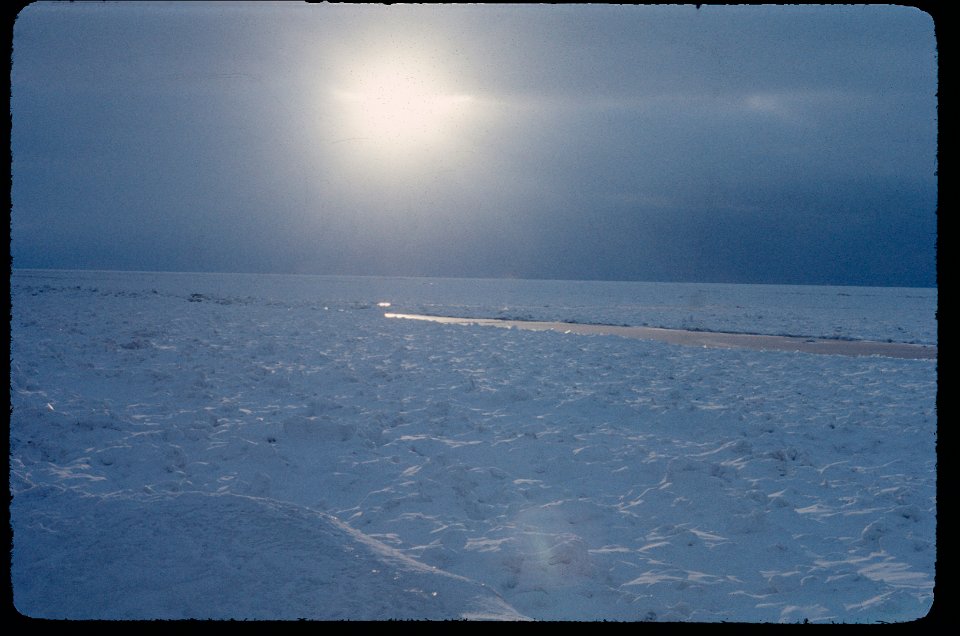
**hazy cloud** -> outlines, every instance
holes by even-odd
[[[740,7],[553,5],[398,6],[199,3],[37,4],[26,7],[15,24],[11,95],[13,168],[12,254],[15,266],[668,280],[935,285],[937,62],[932,18],[915,9],[894,6]],[[370,127],[343,96],[379,80],[369,74],[377,61],[390,60],[421,87],[463,97],[462,108],[441,123],[436,109],[420,123],[421,137]]]

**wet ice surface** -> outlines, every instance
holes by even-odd
[[[751,331],[936,344],[936,290],[802,288],[814,310],[796,299],[773,303],[775,290],[701,287],[703,314],[680,300],[691,288],[638,291],[597,283],[594,311],[583,301],[591,285],[503,281],[464,281],[72,272],[16,272],[12,278],[11,451],[14,603],[26,615],[63,618],[528,618],[581,620],[878,622],[916,619],[931,607],[935,557],[935,361],[694,348],[650,341],[387,320],[379,301],[399,312],[515,314],[544,319],[634,323],[640,307],[656,306],[657,326],[728,329],[761,314]]]
[[[433,316],[387,312],[385,318],[417,320],[449,324],[492,326],[540,331],[548,330],[581,335],[606,335],[659,341],[688,346],[715,348],[740,348],[764,351],[780,351],[814,353],[830,355],[880,356],[913,359],[937,359],[937,347],[930,345],[839,339],[828,339],[740,333],[729,333],[675,329],[543,321]]]

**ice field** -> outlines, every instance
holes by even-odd
[[[81,619],[484,619],[876,623],[919,619],[932,607],[936,557],[937,361],[692,347],[645,340],[387,319],[384,312],[597,323],[937,345],[937,290],[929,289],[51,271],[15,270],[11,279],[10,467],[13,601],[29,617]]]

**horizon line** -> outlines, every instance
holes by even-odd
[[[904,289],[939,289],[938,284],[930,285],[899,285],[868,283],[837,283],[793,282],[745,282],[694,280],[662,280],[621,278],[615,279],[593,278],[558,278],[542,277],[461,275],[457,276],[428,275],[424,274],[370,274],[244,271],[163,270],[117,269],[87,268],[41,267],[15,267],[12,263],[9,269],[11,276],[16,272],[72,272],[146,274],[233,275],[248,276],[292,276],[315,277],[422,279],[456,280],[527,281],[540,281],[586,283],[690,284],[711,285],[788,286],[825,287],[846,287]]]

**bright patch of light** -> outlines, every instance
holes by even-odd
[[[361,78],[354,88],[346,90],[336,90],[334,94],[350,112],[349,122],[353,133],[360,137],[382,143],[413,146],[441,141],[445,130],[459,114],[465,110],[471,100],[470,96],[445,93],[427,73],[410,71],[400,66],[389,65],[371,69],[366,77]]]
[[[393,50],[384,49],[364,61],[353,61],[341,74],[337,84],[331,87],[336,123],[334,143],[357,165],[393,170],[409,171],[428,164],[446,161],[460,149],[459,141],[477,107],[474,97],[457,88],[456,74],[445,66],[442,55],[401,49]]]

